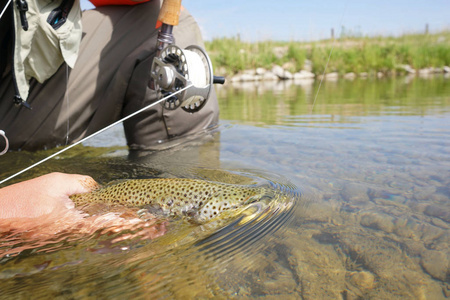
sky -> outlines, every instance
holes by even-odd
[[[375,1],[361,0],[323,0],[319,1],[287,0],[231,0],[225,1],[185,0],[181,2],[196,19],[202,31],[205,40],[223,37],[235,37],[239,35],[242,40],[249,41],[277,40],[282,41],[309,41],[330,38],[332,28],[337,38],[342,32],[342,27],[347,32],[365,36],[381,35],[388,36],[396,36],[407,33],[415,33],[424,32],[427,23],[430,33],[450,28],[450,0],[433,0],[429,1],[409,0],[379,0]],[[91,4],[86,0],[81,0],[82,9],[92,8]]]

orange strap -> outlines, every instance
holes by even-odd
[[[151,0],[134,0],[136,1],[130,0],[90,0],[90,1],[94,6],[98,7],[110,5],[134,5],[150,1]]]

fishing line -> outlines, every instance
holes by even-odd
[[[12,0],[9,0],[5,6],[0,14],[0,19],[1,19],[8,6],[9,6]]]
[[[336,41],[336,39],[334,39],[332,45],[325,67],[320,81],[319,86],[314,99],[310,113],[311,114],[312,114],[321,86],[323,81],[325,77],[326,71],[331,57]],[[345,4],[343,13],[341,17],[340,23],[339,36],[342,30],[342,24],[344,16],[346,12],[348,1],[346,1]]]
[[[177,94],[182,92],[193,86],[193,83],[159,100],[121,119],[86,137],[75,143],[70,145],[59,151],[28,167],[1,181],[0,180],[0,185],[19,175],[23,173],[60,154],[70,149],[103,132],[124,121],[144,111],[149,108],[170,98]]]

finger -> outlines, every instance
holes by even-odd
[[[53,185],[57,187],[59,190],[63,190],[65,195],[69,196],[75,194],[91,192],[93,190],[99,187],[98,183],[90,176],[77,174],[55,173],[51,173],[49,176],[53,182]]]
[[[79,183],[84,191],[85,192],[90,192],[94,190],[99,188],[99,184],[90,176],[84,175],[80,175],[80,178],[78,179]]]

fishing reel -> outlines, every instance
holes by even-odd
[[[213,83],[218,83],[223,84],[225,81],[224,77],[217,77],[213,75],[212,64],[206,52],[200,47],[193,45],[183,49],[175,45],[172,32],[174,26],[178,25],[181,6],[181,0],[164,0],[158,16],[157,28],[161,27],[157,39],[157,53],[153,60],[150,72],[150,88],[160,92],[163,97],[167,98],[163,104],[165,109],[174,110],[180,107],[187,112],[192,113],[199,111],[204,107],[211,93]]]
[[[191,113],[197,112],[206,104],[211,92],[212,84],[217,83],[223,84],[226,80],[222,77],[214,76],[211,62],[205,51],[200,46],[192,45],[184,49],[182,49],[174,44],[170,44],[159,52],[159,55],[154,58],[151,69],[151,76],[153,89],[160,91],[162,96],[166,97],[172,94],[174,95],[168,98],[163,104],[166,109],[170,110],[174,110],[180,107],[185,111]],[[181,92],[175,93],[189,86],[190,87]]]

